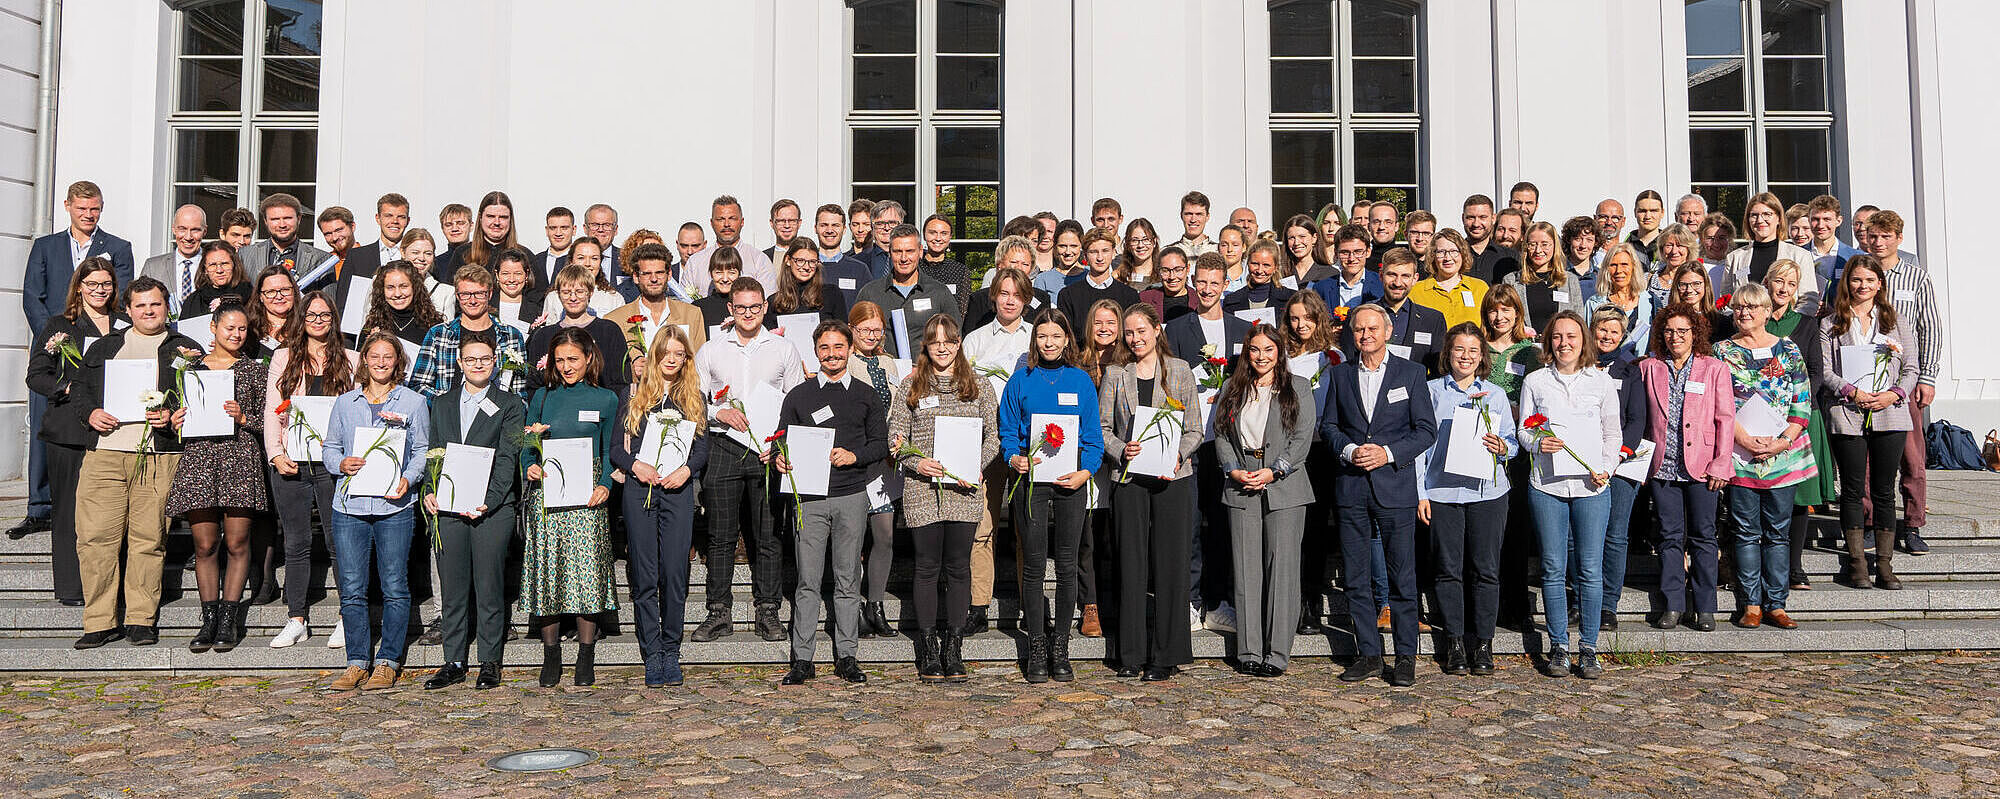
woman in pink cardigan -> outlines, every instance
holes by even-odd
[[[1665,610],[1651,623],[1660,630],[1683,624],[1702,632],[1713,631],[1719,563],[1716,527],[1718,493],[1735,473],[1729,456],[1734,438],[1734,403],[1731,377],[1724,362],[1710,356],[1710,329],[1704,309],[1679,302],[1666,308],[1654,322],[1650,351],[1659,355],[1639,362],[1649,401],[1649,438],[1656,442],[1650,474],[1662,542],[1659,551]],[[1689,593],[1692,597],[1692,613],[1688,612]]]

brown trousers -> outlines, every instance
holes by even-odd
[[[86,633],[119,627],[117,612],[122,595],[125,625],[153,626],[161,596],[167,520],[163,511],[181,455],[177,453],[149,455],[142,467],[136,453],[93,449],[85,454],[79,474],[76,501],[77,549],[85,603],[82,626]]]

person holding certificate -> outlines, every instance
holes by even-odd
[[[1730,455],[1734,439],[1734,396],[1723,393],[1730,380],[1727,366],[1711,356],[1709,317],[1704,307],[1678,302],[1668,306],[1654,322],[1650,351],[1658,355],[1638,362],[1649,400],[1648,438],[1656,442],[1650,474],[1661,540],[1658,551],[1665,610],[1651,623],[1661,630],[1682,624],[1701,632],[1712,631],[1719,566],[1716,533],[1718,493],[1734,474]]]
[[[1258,678],[1280,677],[1286,669],[1301,606],[1295,597],[1307,509],[1316,494],[1305,470],[1317,428],[1317,412],[1310,378],[1291,372],[1275,327],[1254,325],[1243,344],[1243,367],[1233,372],[1216,402],[1216,449],[1219,465],[1229,481],[1223,497],[1232,536],[1239,671]],[[1178,596],[1172,583],[1184,554],[1178,560],[1153,564],[1153,574],[1164,576],[1169,585],[1160,595]],[[1142,679],[1157,680],[1172,672],[1153,659]],[[1144,608],[1145,597],[1127,591],[1125,608]],[[1174,531],[1168,524],[1163,541],[1186,541],[1185,527]],[[1127,555],[1126,586],[1132,585],[1138,565]],[[1181,452],[1186,455],[1200,442],[1183,436]],[[1180,627],[1170,617],[1159,620],[1167,632]],[[1156,505],[1151,521],[1158,525],[1164,515]],[[1120,502],[1121,530],[1125,529],[1126,507]],[[1184,509],[1191,498],[1184,495],[1179,501]],[[1185,630],[1176,643],[1186,647]]]
[[[342,347],[336,324],[336,304],[328,293],[321,291],[307,295],[300,304],[299,323],[288,328],[284,347],[276,351],[269,366],[263,443],[268,465],[267,478],[282,529],[285,599],[290,619],[268,645],[282,649],[310,639],[313,520],[316,508],[323,525],[332,522],[336,469],[329,469],[316,456],[323,450],[333,399],[353,389],[358,357]],[[344,647],[344,627],[338,620],[327,645]],[[330,550],[336,537],[323,529]]]
[[[1734,471],[1728,501],[1735,533],[1734,561],[1744,605],[1734,623],[1741,628],[1755,628],[1766,622],[1784,630],[1798,626],[1783,609],[1789,593],[1790,539],[1794,486],[1815,476],[1817,469],[1806,432],[1812,414],[1810,380],[1804,358],[1794,342],[1774,335],[1766,329],[1772,310],[1771,296],[1762,284],[1750,283],[1738,287],[1729,304],[1739,333],[1715,347],[1715,357],[1729,367],[1736,404]]]
[[[1094,513],[1089,518],[1089,523],[1079,540],[1078,561],[1078,585],[1082,616],[1078,625],[1079,633],[1087,637],[1098,637],[1102,635],[1097,593],[1098,553],[1107,553],[1112,532],[1110,513]],[[1091,303],[1087,310],[1087,329],[1077,365],[1089,374],[1094,383],[1100,383],[1105,369],[1112,362],[1122,337],[1122,317],[1125,306],[1113,299],[1105,298]],[[1114,467],[1107,451],[1105,461],[1086,464],[1095,471],[1088,509],[1093,511],[1108,510]]]
[[[530,395],[526,422],[531,439],[519,456],[529,488],[523,512],[528,518],[520,601],[523,610],[539,628],[544,653],[539,685],[550,688],[559,683],[562,669],[559,637],[564,616],[574,616],[579,647],[572,682],[578,686],[594,685],[595,646],[599,633],[596,615],[617,608],[611,568],[613,564],[607,504],[612,486],[611,439],[617,426],[618,394],[597,385],[605,364],[593,335],[581,327],[559,326],[548,347],[548,366],[539,373],[543,386]],[[576,273],[583,269],[573,264],[560,274],[558,286],[577,287]],[[615,353],[622,353],[622,337],[616,339]]]
[[[1818,467],[1813,477],[1795,485],[1793,514],[1790,526],[1790,591],[1810,590],[1811,584],[1803,564],[1803,556],[1810,530],[1807,517],[1809,507],[1836,503],[1837,479],[1833,466],[1836,462],[1826,427],[1825,395],[1815,389],[1812,395],[1812,417],[1807,429],[1813,460]],[[1822,361],[1819,320],[1801,306],[1798,288],[1804,265],[1787,261],[1773,264],[1763,280],[1773,303],[1772,318],[1765,325],[1771,333],[1793,341],[1802,354],[1812,386],[1820,386],[1830,365]],[[1837,291],[1837,281],[1827,276],[1828,290]]]
[[[1820,360],[1828,367],[1819,379],[1819,389],[1829,400],[1827,419],[1841,484],[1841,523],[1849,560],[1844,582],[1855,588],[1869,588],[1864,522],[1867,518],[1863,497],[1871,499],[1877,526],[1872,530],[1876,565],[1876,585],[1887,590],[1902,588],[1893,570],[1895,526],[1895,496],[1905,437],[1917,434],[1908,400],[1918,383],[1919,361],[1913,324],[1900,316],[1891,301],[1888,274],[1876,257],[1864,254],[1848,259],[1830,313],[1820,321]]]
[[[709,449],[701,385],[693,365],[694,346],[682,328],[668,323],[653,338],[640,369],[621,400],[619,434],[613,438],[612,464],[629,476],[622,495],[630,586],[647,687],[681,685],[680,653],[690,566],[687,555],[692,543],[696,484],[706,467]],[[650,261],[639,258],[640,282],[644,285]]]
[[[1504,392],[1485,377],[1493,365],[1481,327],[1466,322],[1448,331],[1443,342],[1447,375],[1428,382],[1435,418],[1451,425],[1434,446],[1418,459],[1418,519],[1431,526],[1436,592],[1445,635],[1443,671],[1447,674],[1491,675],[1494,670],[1492,642],[1497,622],[1500,587],[1499,564],[1511,488],[1506,465],[1519,451],[1513,414]]]
[[[893,559],[894,524],[900,491],[888,491],[892,458],[878,468],[874,476],[884,488],[871,497],[874,503],[869,511],[869,534],[863,560],[865,576],[860,638],[895,637],[896,631],[886,617],[884,602]],[[874,302],[859,301],[849,311],[848,321],[855,342],[849,356],[849,372],[873,388],[885,415],[890,405],[903,367],[882,349],[889,320]]]
[[[54,597],[65,607],[84,606],[76,542],[76,500],[79,472],[86,451],[99,437],[86,421],[93,406],[83,386],[82,356],[96,340],[129,323],[121,311],[112,263],[107,258],[86,258],[72,274],[62,312],[50,318],[31,347],[25,385],[47,403],[37,436],[45,449],[52,508],[50,523]]]
[[[1045,308],[1034,317],[1034,342],[1026,367],[1015,372],[1004,390],[996,419],[1002,450],[1015,474],[1011,492],[1021,556],[1022,618],[1028,645],[1023,677],[1031,683],[1074,679],[1067,654],[1070,621],[1076,610],[1077,547],[1087,520],[1087,484],[1093,467],[1103,460],[1102,427],[1098,422],[1084,423],[1085,398],[1097,395],[1089,373],[1078,367],[1077,339],[1068,319],[1057,309]],[[1057,577],[1054,627],[1048,630],[1041,621],[1049,618],[1042,586],[1048,561],[1053,555]]]
[[[844,320],[848,318],[849,306],[844,294],[823,284],[819,246],[810,237],[798,236],[786,244],[775,291],[770,296],[772,314],[779,315],[817,313],[821,320]]]
[[[430,446],[444,448],[438,484],[425,486],[424,509],[433,516],[440,547],[435,559],[439,575],[441,641],[445,663],[423,686],[429,691],[465,681],[469,631],[476,630],[479,647],[477,690],[499,686],[507,617],[505,595],[508,552],[516,524],[517,432],[525,427],[525,405],[517,395],[498,389],[494,379],[498,356],[495,331],[468,331],[458,342],[456,364],[463,381],[433,400],[428,439]]]
[[[1558,311],[1541,334],[1542,361],[1549,367],[1532,373],[1523,381],[1519,411],[1522,417],[1516,437],[1536,442],[1532,447],[1529,505],[1540,543],[1542,594],[1551,648],[1543,672],[1552,677],[1568,677],[1568,577],[1570,552],[1577,558],[1580,641],[1575,673],[1585,679],[1596,679],[1603,673],[1597,655],[1603,597],[1602,557],[1611,499],[1608,487],[1623,441],[1617,389],[1608,375],[1596,367],[1595,346],[1587,338],[1587,325],[1578,313]]]
[[[159,641],[155,619],[160,597],[166,530],[164,507],[180,457],[181,441],[170,428],[176,359],[201,357],[194,341],[168,328],[167,287],[155,278],[139,277],[126,286],[124,298],[133,325],[110,332],[91,345],[81,357],[88,425],[98,434],[80,464],[76,495],[77,550],[85,603],[82,617],[85,633],[74,646],[87,650],[124,637],[136,645],[151,645]],[[123,624],[117,624],[122,602]]]
[[[903,442],[895,455],[911,482],[906,485],[903,509],[917,552],[913,588],[917,626],[916,650],[919,679],[964,682],[968,676],[962,660],[962,639],[971,604],[971,559],[976,529],[986,508],[985,494],[1004,489],[984,482],[984,467],[1000,453],[996,419],[998,396],[989,382],[977,374],[964,356],[958,323],[942,314],[927,321],[922,336],[922,353],[888,409],[891,440]],[[944,624],[939,623],[940,574],[943,578]],[[1018,272],[1004,279],[1024,283]]]
[[[215,348],[191,367],[182,379],[192,402],[198,396],[201,406],[183,407],[173,413],[173,423],[184,439],[184,450],[165,509],[166,515],[184,517],[192,529],[196,578],[202,605],[202,625],[189,644],[191,651],[230,651],[244,640],[249,603],[241,597],[249,576],[252,516],[268,509],[268,492],[260,455],[265,416],[266,364],[246,354],[246,349],[258,346],[248,338],[249,320],[243,305],[229,296],[209,317]],[[203,378],[223,370],[234,374],[229,393],[212,395],[207,387],[219,381]],[[197,424],[194,415],[213,416],[218,408],[234,429],[227,432]],[[227,573],[219,573],[218,544],[228,547]]]
[[[1204,413],[1193,368],[1169,352],[1158,313],[1149,303],[1135,303],[1124,310],[1121,342],[1103,369],[1097,396],[1107,460],[1116,541],[1119,605],[1116,650],[1119,677],[1158,681],[1170,678],[1179,666],[1192,661],[1189,626],[1180,615],[1178,601],[1163,601],[1148,614],[1147,595],[1177,599],[1187,594],[1194,506],[1193,453],[1203,442]],[[1241,613],[1238,624],[1248,640],[1257,640],[1243,624],[1257,624],[1255,609],[1241,604],[1246,584],[1239,580],[1236,596]],[[1290,589],[1281,587],[1273,604],[1297,608]],[[1274,343],[1277,333],[1267,326],[1253,326],[1252,335]],[[1302,438],[1289,468],[1303,468],[1306,439]],[[1296,619],[1281,612],[1283,640],[1287,642]],[[1218,454],[1225,466],[1233,462],[1226,447],[1218,441]],[[1241,655],[1248,663],[1261,655],[1247,647]],[[1295,567],[1298,559],[1295,548],[1289,561]],[[1236,551],[1244,552],[1244,541],[1239,537]]]

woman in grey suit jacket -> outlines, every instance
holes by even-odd
[[[1169,351],[1158,312],[1148,303],[1135,303],[1123,311],[1122,335],[1099,379],[1099,404],[1107,463],[1114,465],[1112,503],[1118,544],[1120,585],[1117,650],[1118,676],[1153,681],[1169,679],[1179,665],[1192,661],[1189,627],[1177,613],[1179,603],[1163,600],[1187,595],[1195,484],[1190,456],[1203,443],[1203,420],[1197,382],[1191,367]],[[1132,468],[1144,441],[1163,446],[1174,454],[1170,476]],[[1148,592],[1163,599],[1148,617]]]
[[[1228,380],[1216,402],[1216,456],[1228,480],[1222,501],[1227,510],[1232,542],[1238,624],[1238,670],[1255,677],[1276,677],[1285,673],[1300,607],[1292,592],[1298,584],[1306,506],[1315,500],[1310,480],[1303,472],[1317,422],[1310,381],[1291,375],[1275,330],[1261,325],[1253,327],[1243,343],[1243,365]]]

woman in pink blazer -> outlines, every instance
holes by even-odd
[[[1734,402],[1731,377],[1725,364],[1710,355],[1710,326],[1704,310],[1682,302],[1667,307],[1653,323],[1651,352],[1660,354],[1639,363],[1649,400],[1649,438],[1656,443],[1650,474],[1662,541],[1659,552],[1665,611],[1651,622],[1659,629],[1670,629],[1680,623],[1702,632],[1713,631],[1718,575],[1717,509],[1718,493],[1735,473],[1730,457],[1734,436]],[[1692,598],[1692,613],[1688,612],[1689,594]]]

